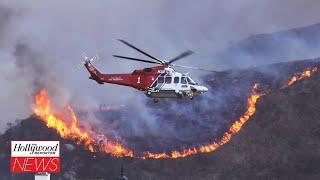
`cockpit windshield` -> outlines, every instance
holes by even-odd
[[[189,77],[187,77],[188,84],[192,85],[196,85],[198,84]]]

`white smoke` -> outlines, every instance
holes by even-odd
[[[214,68],[225,67],[222,62],[212,59],[212,54],[225,48],[232,42],[238,41],[252,34],[265,33],[311,24],[319,21],[319,13],[318,9],[320,2],[294,0],[288,3],[276,0],[266,0],[260,1],[250,0],[240,1],[236,0],[222,1],[214,1],[206,0],[199,2],[188,0],[171,1],[167,0],[150,1],[146,0],[131,1],[127,0],[113,1],[86,1],[82,0],[58,1],[34,1],[2,0],[0,4],[0,82],[1,86],[0,95],[1,127],[5,127],[6,122],[26,117],[31,113],[30,106],[35,91],[43,86],[49,88],[50,92],[61,105],[68,102],[84,108],[111,103],[121,104],[136,103],[141,107],[145,102],[145,98],[142,93],[127,87],[112,85],[99,85],[88,79],[87,73],[82,69],[77,69],[83,50],[89,54],[99,53],[102,59],[95,65],[104,72],[117,73],[125,73],[148,65],[131,62],[114,60],[111,55],[116,54],[141,57],[143,56],[114,40],[118,38],[123,38],[160,58],[170,58],[187,49],[194,50],[196,54],[185,59],[181,64]],[[138,108],[140,112],[134,112],[131,114],[150,114],[143,108]],[[25,48],[24,53],[20,56],[16,54],[21,46]],[[151,127],[155,122],[149,122],[147,118],[148,123]]]

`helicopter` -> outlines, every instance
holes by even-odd
[[[98,56],[94,56],[90,58],[84,55],[84,61],[83,63],[90,75],[89,79],[93,80],[100,84],[108,83],[131,87],[139,90],[144,92],[148,97],[153,98],[156,103],[159,98],[180,98],[187,97],[193,99],[194,95],[204,93],[208,91],[208,88],[195,82],[188,74],[180,73],[173,69],[173,67],[179,67],[214,72],[218,72],[200,68],[185,66],[178,65],[173,63],[194,53],[189,50],[182,53],[174,58],[167,60],[157,58],[151,55],[122,39],[117,39],[122,43],[130,47],[148,57],[153,60],[148,60],[117,55],[113,55],[113,57],[123,59],[142,62],[146,63],[157,64],[157,66],[150,67],[138,70],[134,70],[132,73],[122,74],[105,74],[100,72],[93,64],[94,60],[98,59]]]

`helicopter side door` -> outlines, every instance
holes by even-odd
[[[179,87],[181,86],[180,81],[180,76],[174,76],[173,79],[173,85],[176,93],[178,93],[179,92],[181,88]]]
[[[164,85],[165,76],[164,75],[160,75],[157,79],[155,83],[156,85],[155,86],[155,90],[161,90]]]
[[[188,84],[187,77],[186,76],[182,76],[181,79],[180,83],[181,85],[180,86],[182,91],[186,91],[190,90],[190,88]]]
[[[175,88],[172,82],[173,78],[171,75],[166,75],[164,78],[164,83],[161,89],[162,90],[175,90]]]

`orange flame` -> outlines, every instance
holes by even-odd
[[[252,85],[252,91],[251,95],[247,98],[247,109],[244,113],[239,119],[232,123],[231,127],[223,134],[222,138],[218,141],[212,141],[211,143],[207,144],[197,147],[189,148],[179,151],[175,150],[169,153],[160,153],[144,152],[142,156],[135,155],[132,150],[129,150],[119,143],[106,140],[97,150],[98,139],[94,138],[93,133],[87,130],[80,129],[78,125],[78,120],[76,115],[72,107],[68,106],[67,108],[71,116],[72,121],[70,126],[67,124],[64,118],[60,118],[54,115],[51,109],[50,105],[50,101],[48,97],[46,92],[43,90],[36,96],[35,100],[35,104],[34,113],[43,119],[47,124],[48,128],[54,128],[59,133],[62,138],[72,138],[78,141],[76,143],[84,143],[89,151],[93,152],[100,151],[110,154],[117,157],[134,157],[144,159],[151,159],[174,158],[181,158],[192,155],[200,153],[208,153],[214,151],[218,148],[230,141],[233,135],[239,132],[245,123],[253,116],[256,111],[256,104],[259,99],[267,93],[261,93],[255,92],[259,86],[258,82]],[[308,78],[315,74],[320,69],[318,67],[314,67],[314,68],[306,70],[291,77],[289,81],[284,85],[280,88],[282,89],[286,88],[292,85],[298,81]]]
[[[51,103],[45,90],[41,90],[35,97],[35,106],[33,109],[34,113],[40,117],[46,123],[47,127],[55,129],[59,135],[63,138],[70,138],[75,140],[79,144],[84,144],[90,152],[95,152],[99,150],[104,152],[109,153],[117,157],[121,157],[124,156],[133,157],[133,151],[128,150],[119,143],[106,140],[104,144],[99,144],[98,140],[94,137],[94,133],[87,130],[79,128],[78,119],[72,107],[68,105],[67,109],[71,116],[71,124],[68,124],[66,117],[61,118],[55,115],[52,111],[51,107]]]
[[[265,94],[261,93],[257,93],[256,90],[257,89],[259,84],[255,83],[253,86],[253,91],[251,95],[249,97],[247,101],[247,111],[237,120],[232,124],[228,131],[224,133],[221,139],[217,142],[213,141],[209,144],[198,147],[196,147],[185,149],[181,151],[172,151],[172,152],[168,154],[164,153],[153,153],[147,152],[143,158],[152,158],[156,159],[163,158],[180,158],[200,153],[208,153],[213,151],[225,144],[231,140],[233,134],[238,133],[241,128],[249,119],[255,112],[256,110],[256,104],[259,98]]]
[[[315,67],[311,69],[307,69],[300,73],[298,73],[292,76],[287,83],[282,86],[281,89],[287,88],[288,87],[294,84],[298,81],[311,77],[313,74],[317,73],[319,69],[317,68],[319,67]]]

